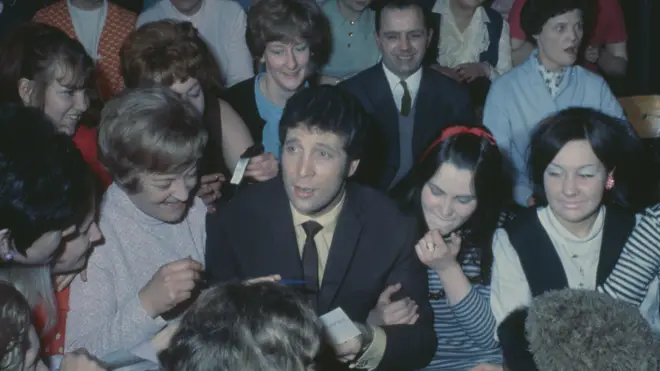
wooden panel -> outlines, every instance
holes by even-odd
[[[638,96],[619,98],[619,102],[623,107],[625,113],[628,119],[639,136],[643,138],[660,138],[660,96],[656,95],[651,95],[647,96]]]

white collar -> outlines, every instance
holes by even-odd
[[[413,101],[419,88],[421,82],[422,74],[422,66],[416,72],[409,76],[404,80],[407,84],[407,86],[411,94]],[[386,67],[384,63],[382,63],[383,69],[391,91],[394,92],[395,88],[400,85],[401,79]]]
[[[573,243],[583,243],[588,242],[598,237],[602,233],[604,225],[606,210],[605,206],[600,206],[596,219],[588,234],[586,236],[582,237],[575,236],[572,232],[568,231],[560,222],[549,206],[547,206],[540,212],[545,213],[547,220],[554,230],[564,239]]]

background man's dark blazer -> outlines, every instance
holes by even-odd
[[[373,119],[372,131],[369,135],[370,139],[356,176],[359,182],[370,185],[382,190],[386,190],[398,172],[400,160],[400,152],[398,118],[399,113],[381,63],[379,63],[339,84],[342,88],[356,96]],[[447,77],[438,71],[424,67],[418,92],[416,96],[413,138],[413,159],[418,160],[431,143],[436,139],[444,128],[452,124],[475,125],[474,112],[470,104],[469,91],[461,84]]]
[[[324,274],[319,300],[318,312],[322,315],[340,306],[353,321],[364,323],[382,291],[390,284],[402,283],[401,297],[409,297],[418,304],[420,317],[415,325],[384,326],[387,337],[387,349],[378,370],[414,370],[426,366],[435,352],[436,342],[431,311],[428,300],[428,287],[426,270],[416,257],[414,246],[418,237],[415,220],[402,214],[386,196],[368,187],[348,183],[345,202],[338,219]],[[269,181],[251,185],[207,219],[206,269],[211,281],[216,283],[238,279],[242,280],[279,273],[283,279],[303,279],[302,266],[296,239],[290,205],[280,176]]]

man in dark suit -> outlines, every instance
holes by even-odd
[[[375,37],[382,56],[382,62],[343,82],[339,86],[357,97],[369,114],[373,116],[375,124],[357,178],[362,182],[383,190],[390,190],[404,177],[419,159],[424,151],[446,126],[457,123],[467,125],[475,124],[468,91],[465,87],[436,70],[421,66],[433,33],[430,26],[428,10],[420,6],[417,0],[386,0],[376,11]]]
[[[282,143],[281,176],[266,182],[250,185],[223,208],[208,216],[207,229],[206,269],[212,282],[278,275],[284,280],[304,280],[303,290],[320,316],[339,307],[356,323],[363,335],[335,347],[333,360],[320,365],[322,369],[340,370],[344,367],[337,364],[335,358],[361,368],[384,370],[413,370],[425,367],[434,354],[436,342],[429,303],[426,271],[416,258],[413,247],[418,237],[415,220],[401,213],[387,197],[376,190],[346,181],[358,169],[368,118],[357,99],[333,86],[320,86],[302,90],[288,100],[280,124],[280,138]],[[419,318],[404,325],[376,326],[366,323],[372,309],[383,304],[381,292],[395,284],[401,284],[400,294],[418,305]]]

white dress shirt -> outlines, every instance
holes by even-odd
[[[441,20],[437,61],[441,66],[452,68],[464,63],[475,63],[480,62],[480,55],[489,48],[490,42],[487,25],[490,20],[483,7],[477,8],[467,28],[462,33],[457,27],[453,13],[450,8],[448,0],[437,0],[431,12],[441,14]],[[504,20],[498,48],[498,61],[496,66],[490,66],[489,78],[492,79],[512,69],[510,33],[508,21]]]
[[[203,0],[203,4],[197,13],[191,16],[183,15],[172,5],[170,0],[162,0],[139,15],[137,23],[138,28],[146,23],[167,19],[191,22],[198,30],[203,39],[208,43],[220,66],[221,76],[228,87],[254,76],[253,63],[245,38],[246,26],[246,15],[243,9],[237,2],[230,0]]]
[[[567,279],[569,288],[595,290],[597,273],[605,218],[605,208],[601,208],[596,220],[589,234],[584,237],[578,237],[567,230],[561,225],[549,207],[538,209],[538,216],[541,224],[550,238],[562,263]],[[495,234],[493,242],[493,251],[494,259],[491,284],[491,308],[498,324],[502,322],[509,313],[520,307],[528,305],[532,300],[532,295],[524,272],[516,252],[510,242],[505,229],[498,229]],[[639,310],[656,332],[660,327],[660,314],[659,283],[657,277],[651,284],[646,297]]]
[[[401,102],[404,92],[403,86],[401,84],[401,79],[387,68],[384,63],[382,64],[386,78],[393,96],[394,101],[399,112],[401,109]],[[411,98],[412,105],[414,106],[415,100],[420,86],[422,75],[422,67],[420,69],[405,79]]]

